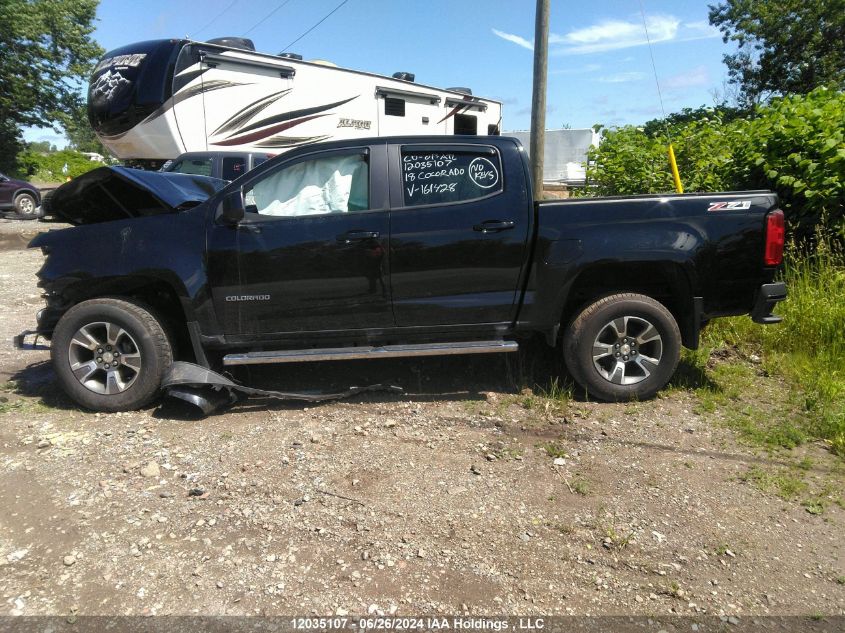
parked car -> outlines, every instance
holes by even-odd
[[[78,403],[93,410],[112,411],[140,408],[155,398],[173,360],[191,360],[209,369],[247,364],[505,352],[516,352],[521,339],[539,334],[561,353],[572,376],[592,397],[610,401],[649,398],[668,383],[677,366],[682,346],[697,348],[701,327],[717,316],[748,314],[762,325],[781,321],[772,308],[786,296],[785,284],[773,281],[783,258],[784,218],[775,193],[764,191],[534,201],[526,154],[518,140],[499,136],[452,139],[434,136],[357,139],[294,149],[228,183],[206,177],[103,167],[59,188],[53,196],[53,212],[77,226],[41,234],[30,243],[47,255],[39,277],[48,304],[38,315],[37,334],[52,340],[52,359],[60,385]],[[30,331],[15,338],[21,347]]]
[[[163,166],[161,171],[167,172],[207,176],[232,181],[273,157],[274,154],[241,152],[213,152],[192,152],[183,154],[173,160],[169,161]]]
[[[18,218],[25,219],[34,219],[39,217],[39,208],[41,204],[41,197],[38,189],[30,183],[12,178],[0,173],[0,211],[13,211]]]

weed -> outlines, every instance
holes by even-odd
[[[714,549],[714,554],[718,556],[726,556],[730,551],[733,555],[734,551],[729,544],[723,543]]]
[[[571,482],[570,486],[573,492],[579,495],[583,496],[587,496],[590,492],[590,486],[588,481],[582,478],[578,477]]]
[[[29,399],[25,398],[10,400],[5,397],[0,397],[0,414],[13,412],[20,413],[43,413],[51,410],[51,408],[40,401],[35,399]]]
[[[817,498],[804,501],[802,504],[805,508],[808,513],[814,515],[820,515],[824,513],[825,509],[824,503],[821,499]]]
[[[807,488],[807,484],[803,480],[801,476],[793,471],[785,469],[775,472],[768,471],[757,466],[753,466],[744,474],[739,477],[741,481],[752,483],[762,491],[772,493],[785,500],[790,500],[795,498]]]
[[[555,459],[556,458],[568,458],[569,456],[561,440],[554,441],[541,444],[538,446],[544,450],[548,457]]]
[[[841,585],[845,585],[845,576],[839,576],[836,578],[836,582]]]

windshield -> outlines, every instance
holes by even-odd
[[[187,158],[185,159],[178,159],[173,161],[165,167],[164,171],[187,174],[210,176],[212,175],[212,158]]]

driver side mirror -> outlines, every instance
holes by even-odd
[[[236,189],[225,196],[220,204],[219,211],[219,216],[226,224],[235,225],[239,223],[244,217],[245,210],[242,189]]]

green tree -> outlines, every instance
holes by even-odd
[[[745,105],[760,103],[773,95],[803,94],[823,85],[845,86],[845,0],[726,0],[716,5],[710,5],[709,20],[712,25],[719,27],[725,42],[736,42],[738,49],[736,53],[723,56],[728,67],[730,82],[739,86],[742,92],[741,99]]]
[[[0,0],[0,170],[14,171],[16,157],[21,148],[21,126],[54,126],[61,121],[61,113],[70,113],[82,103],[80,88],[90,73],[94,61],[102,54],[102,50],[91,38],[99,0]]]
[[[31,152],[38,153],[44,153],[44,154],[56,152],[57,151],[57,147],[49,142],[50,141],[35,141],[27,143],[26,149]]]
[[[87,118],[87,108],[85,104],[80,104],[76,107],[67,113],[61,113],[60,120],[71,147],[76,150],[82,152],[95,152],[107,157],[108,152],[96,136]]]

